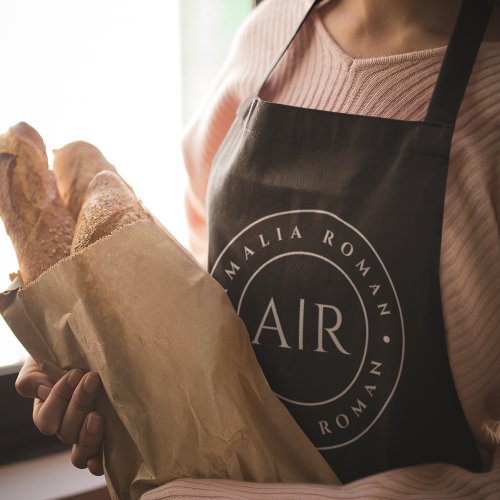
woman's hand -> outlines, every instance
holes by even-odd
[[[43,373],[38,365],[32,358],[28,357],[21,369],[16,382],[16,389],[19,394],[28,398],[34,398],[33,419],[36,426],[44,435],[56,435],[65,443],[73,446],[71,460],[74,465],[79,468],[88,468],[93,475],[103,475],[103,468],[101,453],[101,448],[103,433],[103,420],[101,415],[93,411],[100,385],[99,374],[91,372],[85,373],[80,370],[72,370],[67,373],[55,384]]]

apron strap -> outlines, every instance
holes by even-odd
[[[493,2],[489,0],[463,0],[442,64],[428,109],[425,121],[442,123],[454,126],[469,79],[493,8]],[[241,119],[245,116],[252,103],[286,52],[314,8],[322,0],[313,0],[282,49],[274,60],[258,87],[248,98],[243,101],[238,110],[237,114]]]
[[[428,109],[425,121],[441,123],[454,126],[469,79],[493,8],[493,2],[486,0],[464,0],[457,18],[442,64]]]
[[[267,72],[255,91],[241,104],[237,114],[241,117],[244,117],[254,99],[258,96],[262,88],[288,49],[303,25],[316,5],[323,0],[313,0],[305,13],[280,52],[271,64]]]

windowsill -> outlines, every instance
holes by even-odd
[[[0,366],[0,376],[9,375],[17,375],[22,367],[22,363],[18,363],[16,364],[6,365]]]
[[[0,467],[0,474],[1,494],[2,498],[42,500],[51,500],[55,498],[68,497],[106,487],[104,477],[95,477],[86,470],[79,470],[72,465],[70,459],[70,452],[63,452],[39,458],[18,462]]]

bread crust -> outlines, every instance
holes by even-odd
[[[118,174],[108,171],[103,171],[94,176],[88,187],[77,222],[72,246],[71,253],[77,253],[101,238],[124,226],[150,217],[131,189]]]
[[[56,176],[57,186],[62,198],[68,209],[76,221],[78,217],[88,185],[96,174],[102,171],[109,171],[116,172],[115,167],[110,163],[106,159],[99,149],[93,145],[84,141],[76,141],[66,145],[59,149],[54,150],[53,169]]]
[[[64,205],[58,193],[54,174],[49,170],[45,146],[42,139],[35,129],[24,123],[20,123],[11,128],[7,133],[0,137],[0,216],[11,239],[18,259],[20,275],[24,284],[28,284],[49,268],[60,260],[69,255],[74,229],[74,220]]]

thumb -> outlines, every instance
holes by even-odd
[[[22,367],[19,373],[15,383],[16,390],[21,396],[29,398],[35,398],[46,399],[53,385],[50,379],[41,370],[38,364],[30,357],[28,357]]]

